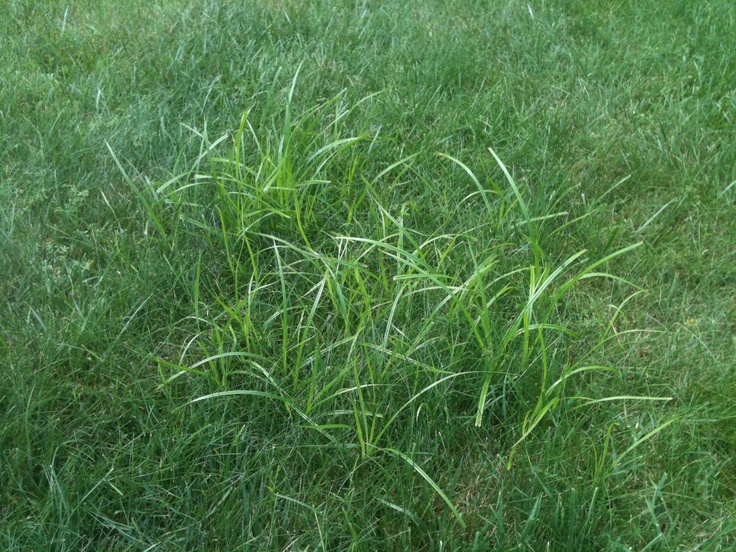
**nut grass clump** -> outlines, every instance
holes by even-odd
[[[179,363],[158,359],[164,391],[185,376],[208,380],[211,391],[188,402],[195,409],[200,402],[237,397],[245,409],[262,408],[265,402],[282,424],[298,424],[302,438],[326,455],[350,450],[354,460],[343,467],[345,479],[351,479],[361,461],[388,455],[403,459],[441,497],[461,527],[467,525],[452,500],[414,458],[419,442],[406,449],[406,428],[426,410],[445,413],[448,424],[470,423],[502,436],[506,444],[500,452],[510,467],[515,452],[532,431],[554,412],[610,400],[668,400],[654,397],[579,397],[565,392],[571,378],[615,369],[586,361],[609,336],[601,334],[600,343],[572,359],[568,351],[579,337],[556,314],[578,282],[595,278],[628,282],[599,268],[642,244],[634,244],[593,260],[581,249],[556,264],[544,250],[541,232],[555,233],[554,220],[565,213],[532,215],[515,180],[493,150],[489,151],[507,178],[507,190],[491,181],[485,186],[469,167],[450,155],[441,156],[469,176],[476,189],[461,199],[465,209],[482,208],[489,224],[480,232],[447,214],[438,232],[428,234],[409,225],[410,202],[392,210],[376,191],[413,172],[414,158],[403,159],[367,178],[364,157],[378,138],[367,135],[349,135],[342,121],[352,112],[340,95],[294,118],[292,106],[296,75],[283,105],[283,125],[259,136],[244,113],[237,134],[209,143],[202,133],[201,154],[192,170],[149,190],[150,200],[137,190],[165,242],[181,231],[197,234],[217,253],[212,266],[202,266],[200,257],[191,290],[200,331],[190,338]],[[499,411],[510,408],[517,412],[498,427]],[[172,230],[163,230],[166,217],[174,221]]]

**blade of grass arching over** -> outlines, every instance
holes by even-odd
[[[386,501],[379,497],[376,497],[375,500],[381,504],[390,508],[406,516],[418,527],[422,527],[423,524],[417,515],[407,509],[393,503]]]
[[[396,179],[400,178],[406,171],[410,170],[410,166],[409,161],[419,156],[421,152],[417,152],[417,153],[407,156],[391,164],[376,175],[370,183],[366,182],[372,192],[374,192],[373,187],[381,178],[392,171],[397,167],[404,166],[404,167],[396,177]]]
[[[616,335],[615,323],[621,313],[623,308],[633,299],[640,295],[647,294],[648,292],[647,290],[639,289],[632,293],[623,300],[618,306],[610,304],[609,307],[614,309],[614,313],[609,322],[608,325],[613,331]],[[628,281],[627,284],[631,285]]]
[[[296,358],[293,377],[293,384],[296,388],[297,383],[297,379],[301,368],[305,346],[309,340],[309,333],[313,326],[314,318],[320,301],[327,281],[326,277],[323,277],[316,287],[317,292],[305,324],[298,337],[297,353]],[[296,333],[300,333],[298,329]]]
[[[123,327],[112,342],[110,342],[103,353],[99,356],[95,355],[101,362],[107,362],[109,356],[116,347],[138,314],[153,296],[154,295],[150,295],[142,301],[140,303],[131,314],[127,315],[127,320]]]
[[[356,242],[365,243],[369,245],[371,249],[376,248],[387,251],[389,256],[405,264],[417,272],[413,275],[409,274],[403,274],[392,277],[395,280],[418,278],[426,278],[433,282],[448,293],[451,297],[456,298],[456,293],[446,284],[441,279],[452,280],[451,276],[438,273],[422,259],[407,251],[381,240],[351,236],[334,236],[334,240],[340,240],[348,242]]]
[[[284,159],[288,159],[291,142],[292,126],[292,110],[294,93],[302,65],[301,62],[297,67],[286,98],[284,120],[279,148],[279,165]]]
[[[671,200],[664,205],[645,222],[638,228],[636,232],[639,233],[643,232],[653,221],[673,203],[677,201],[677,198]],[[684,200],[680,199],[680,203]]]
[[[594,200],[589,204],[592,208],[598,204],[601,204],[606,197],[630,179],[632,175],[628,174],[619,180],[613,185],[607,188],[605,192],[596,196]]]
[[[199,313],[200,303],[200,299],[199,295],[200,291],[201,276],[202,256],[202,250],[198,254],[198,256],[194,280],[194,283],[192,287],[192,302],[193,302],[195,318],[199,321],[200,319]]]
[[[196,177],[199,166],[202,160],[212,153],[219,145],[229,137],[229,134],[224,134],[212,143],[207,143],[205,148],[206,138],[201,134],[187,126],[187,128],[200,137],[202,141],[201,151],[192,164],[193,169],[176,175],[170,178],[156,188],[156,193],[160,195],[167,191],[173,185],[179,182],[186,177],[194,175]],[[176,189],[174,193],[179,193],[188,187],[196,185],[196,183],[183,186]]]
[[[474,172],[464,163],[451,155],[440,153],[439,156],[447,159],[455,163],[467,173],[475,185],[486,207],[487,213],[490,217],[495,214],[491,204],[487,196],[488,192],[481,184]],[[501,197],[504,197],[500,189],[493,181],[490,182],[493,187],[493,192],[497,194]]]
[[[286,285],[286,279],[282,259],[275,241],[272,246],[276,259],[277,269],[281,290],[282,299],[281,306],[281,319],[282,333],[281,337],[282,347],[282,360],[284,373],[288,372],[289,322],[288,318],[289,300]],[[293,366],[294,373],[293,376],[295,382],[298,377],[298,366]]]
[[[250,110],[247,109],[243,112],[237,132],[234,140],[232,149],[233,153],[233,159],[235,170],[235,178],[240,182],[242,182],[245,176],[242,171],[245,158],[245,135],[246,125],[251,130],[250,124],[248,119]],[[258,142],[257,137],[254,137],[254,141],[258,150],[260,151],[260,145]]]
[[[492,342],[492,322],[490,304],[494,301],[488,299],[486,285],[483,279],[496,263],[497,259],[497,255],[490,255],[480,266],[477,261],[477,255],[473,246],[469,244],[469,251],[473,264],[473,272],[472,279],[480,299],[480,312],[478,317],[480,321],[484,339],[484,353],[492,358],[494,352],[491,346]]]
[[[223,247],[224,247],[226,258],[234,284],[235,294],[236,292],[235,300],[238,301],[239,280],[240,272],[238,269],[238,262],[234,257],[234,255],[231,249],[229,234],[223,210],[219,206],[215,208],[219,218],[220,226],[220,233]]]
[[[335,439],[330,433],[326,431],[309,416],[296,406],[294,401],[284,396],[256,390],[235,390],[216,392],[195,398],[184,404],[174,410],[179,410],[189,405],[218,398],[236,396],[252,396],[264,398],[276,401],[283,403],[288,413],[295,412],[309,424],[308,427],[317,431],[328,439],[333,443],[337,443]]]
[[[370,454],[366,446],[372,446],[371,439],[373,433],[369,431],[368,422],[369,409],[366,404],[363,392],[363,385],[360,379],[360,370],[358,361],[354,358],[352,365],[355,388],[358,398],[358,405],[353,404],[353,409],[355,421],[355,429],[361,448],[361,456],[365,457]]]
[[[584,254],[584,250],[569,256],[564,262],[548,275],[548,267],[544,266],[538,278],[535,264],[529,268],[529,296],[521,311],[507,328],[497,348],[498,353],[495,358],[499,358],[504,353],[515,338],[520,335],[524,337],[524,346],[521,363],[525,363],[529,353],[529,336],[531,329],[531,319],[534,306],[544,292],[570,265]],[[492,379],[495,374],[497,360],[490,361],[479,395],[475,419],[475,427],[481,427],[487,400],[487,396]]]
[[[599,206],[599,208],[592,210],[572,219],[570,219],[556,226],[555,228],[548,232],[547,236],[550,237],[563,233],[563,231],[571,227],[575,227],[579,223],[584,220],[590,218],[595,214],[601,212],[603,208]],[[569,212],[565,211],[551,216],[540,217],[535,220],[542,220],[558,216],[566,216],[570,214]],[[607,250],[607,247],[603,247],[603,251]],[[615,237],[615,232],[613,234]]]
[[[673,423],[680,419],[676,417],[673,417],[655,428],[637,440],[620,455],[613,460],[611,468],[614,468],[620,464],[626,456],[627,456],[642,444],[651,439]]]
[[[575,409],[582,408],[594,404],[617,401],[633,400],[638,401],[668,402],[674,399],[671,397],[642,396],[626,395],[621,395],[619,396],[613,396],[595,399],[582,396],[572,396],[568,398],[571,400],[580,400],[584,402],[573,407]]]
[[[530,239],[533,247],[536,247],[536,227],[534,224],[528,208],[514,179],[501,159],[492,148],[488,148],[494,158],[504,174],[511,187],[513,192],[516,197],[530,233]]]
[[[198,397],[191,400],[183,406],[217,398],[233,396],[253,396],[271,399],[281,402],[290,407],[293,402],[283,396],[261,391],[253,390],[230,390],[226,391],[217,392]]]
[[[736,180],[734,180],[719,193],[718,196],[719,199],[723,196],[728,193],[730,189],[736,186]]]
[[[290,497],[284,495],[279,493],[272,490],[273,493],[276,497],[298,505],[303,507],[309,510],[316,515],[324,515],[323,513],[318,511],[317,509],[310,505],[300,500]]]
[[[209,377],[207,372],[167,361],[163,359],[156,359],[159,367],[159,372],[162,382],[159,387],[162,388],[185,374],[190,373],[203,377]],[[168,377],[164,377],[163,366],[177,371],[174,374]]]
[[[562,376],[553,383],[546,391],[549,396],[559,385],[560,389],[560,394],[564,386],[565,382],[571,377],[578,373],[590,371],[605,371],[614,373],[618,373],[619,371],[609,366],[597,365],[591,365],[587,366],[583,366],[567,371],[563,372]]]
[[[616,251],[593,263],[585,268],[575,276],[556,289],[555,293],[552,298],[552,303],[556,303],[565,293],[568,290],[580,280],[584,278],[595,277],[611,278],[626,281],[614,275],[607,273],[593,273],[593,270],[599,266],[615,258],[641,246],[644,242],[637,242]]]
[[[314,174],[320,174],[326,165],[335,156],[340,153],[349,149],[356,144],[366,139],[364,136],[358,136],[354,137],[349,137],[336,140],[322,147],[311,155],[306,162],[310,164],[324,156],[323,154],[328,153],[313,170]]]
[[[172,245],[169,240],[159,216],[154,206],[145,195],[133,182],[125,170],[107,141],[105,143],[116,165],[123,176],[127,184],[138,198],[145,208],[151,219],[156,229],[165,243],[170,246]]]
[[[353,406],[354,421],[355,423],[354,429],[360,448],[360,452],[361,458],[365,458],[368,456],[367,443],[368,445],[366,436],[367,432],[367,420],[365,419],[365,415],[361,416],[358,411],[357,406]],[[365,414],[365,410],[363,410],[363,414]],[[358,395],[362,398],[362,395]]]
[[[396,293],[387,317],[385,329],[381,347],[384,349],[388,349],[388,343],[390,334],[393,327],[393,323],[394,319],[399,303],[403,296],[405,286],[406,285],[402,284]]]
[[[471,374],[473,372],[459,372],[443,377],[427,386],[413,396],[402,405],[384,425],[380,432],[377,435],[374,441],[378,443],[385,433],[392,425],[395,420],[412,404],[419,398],[427,392],[441,384],[447,381],[449,381],[460,376]]]
[[[460,525],[465,528],[466,524],[458,510],[444,492],[434,480],[413,460],[409,456],[398,450],[390,448],[381,448],[375,447],[377,450],[389,453],[402,459],[410,465],[432,488],[442,499],[447,505]]]
[[[479,267],[472,246],[470,246],[470,253],[473,260],[473,275],[468,281],[468,285],[464,286],[463,293],[472,289],[471,284],[477,289],[477,293],[480,298],[480,312],[479,317],[481,329],[477,329],[478,324],[473,324],[474,331],[482,332],[483,339],[480,345],[485,364],[485,378],[479,394],[479,404],[475,422],[476,427],[480,427],[482,420],[482,414],[492,378],[495,374],[498,363],[496,356],[497,352],[493,345],[493,334],[490,305],[494,300],[488,301],[485,283],[483,279],[484,274],[493,266],[495,259],[493,255],[486,260],[484,267]]]
[[[509,458],[507,464],[507,469],[511,469],[514,457],[519,445],[523,442],[536,427],[544,418],[548,411],[555,407],[559,402],[559,398],[555,397],[544,405],[538,411],[532,412],[528,412],[522,424],[522,436],[513,444],[509,453]]]
[[[530,293],[528,301],[524,306],[523,313],[530,315],[536,303],[548,287],[575,261],[585,254],[585,249],[570,256],[548,276],[546,276],[546,266],[538,285],[534,281],[530,285]]]
[[[232,357],[252,359],[258,360],[265,363],[265,358],[260,355],[246,351],[235,351],[231,352],[226,352],[215,354],[199,361],[188,367],[193,370],[199,368],[199,367],[219,359]]]

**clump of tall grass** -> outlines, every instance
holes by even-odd
[[[157,186],[137,191],[161,237],[175,248],[179,236],[194,232],[217,254],[207,267],[201,254],[191,290],[199,332],[188,340],[178,360],[158,359],[164,391],[183,378],[201,378],[208,391],[191,399],[190,405],[236,395],[251,409],[269,402],[285,421],[315,435],[327,450],[352,450],[358,459],[389,455],[403,460],[436,491],[461,525],[465,523],[455,504],[406,448],[406,428],[421,415],[444,416],[447,424],[493,424],[502,419],[506,438],[504,451],[509,467],[519,445],[553,412],[616,397],[578,397],[568,391],[568,383],[581,375],[614,369],[589,362],[590,354],[565,354],[579,337],[558,314],[567,295],[582,279],[622,279],[605,271],[606,262],[635,248],[637,243],[595,259],[582,249],[557,262],[544,251],[542,234],[550,234],[558,213],[531,213],[520,187],[494,151],[489,151],[507,179],[504,186],[479,177],[459,159],[444,153],[440,161],[458,169],[475,187],[432,235],[410,226],[410,203],[390,204],[376,190],[413,174],[413,156],[378,170],[370,167],[370,151],[379,138],[346,123],[353,111],[339,96],[296,116],[292,111],[295,79],[271,127],[254,128],[246,111],[235,134],[212,141],[201,131],[202,151],[189,171]],[[488,222],[485,229],[466,226],[459,209],[482,209]],[[601,335],[599,345],[611,336]]]

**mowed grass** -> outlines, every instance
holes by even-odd
[[[728,1],[616,2],[569,0],[483,3],[468,0],[397,2],[54,1],[0,1],[0,413],[0,547],[4,550],[732,550],[736,545],[736,146],[736,18]]]

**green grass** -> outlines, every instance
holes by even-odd
[[[736,544],[736,375],[736,46],[736,19],[727,1],[586,3],[581,0],[483,3],[468,0],[395,2],[157,0],[150,2],[0,0],[0,411],[0,547],[4,550],[732,550]]]

